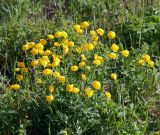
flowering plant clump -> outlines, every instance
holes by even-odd
[[[137,119],[132,117],[132,121],[126,121],[125,117],[130,117],[123,113],[124,109],[124,103],[127,106],[138,103],[139,99],[144,96],[143,92],[149,90],[154,85],[156,80],[152,79],[156,74],[155,63],[147,53],[134,50],[128,50],[116,40],[116,33],[112,31],[107,32],[101,28],[91,29],[89,22],[86,21],[79,24],[74,25],[73,28],[63,32],[63,30],[48,34],[45,38],[41,39],[37,42],[28,42],[24,45],[22,45],[22,50],[25,54],[25,58],[22,60],[17,62],[15,69],[15,83],[11,84],[10,87],[11,93],[15,93],[18,97],[23,96],[23,102],[29,105],[34,104],[35,108],[26,110],[25,113],[31,121],[35,122],[37,120],[34,116],[42,118],[42,114],[47,119],[44,132],[51,131],[49,132],[57,133],[64,129],[71,134],[84,134],[96,132],[98,134],[104,132],[119,134],[123,133],[123,128],[127,128],[125,133],[130,133],[127,131],[131,126],[133,131],[140,131],[143,127]],[[116,126],[117,122],[124,121],[128,123],[128,127]],[[136,128],[133,128],[132,122],[136,123]],[[117,131],[111,130],[111,128],[119,128]],[[36,125],[37,127],[43,125]]]

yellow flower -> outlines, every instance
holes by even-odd
[[[67,45],[63,45],[63,54],[67,54],[69,50],[69,49]]]
[[[83,32],[83,30],[82,29],[78,29],[76,32],[79,34],[82,34]]]
[[[37,60],[35,60],[31,62],[31,66],[33,66],[33,67],[38,65],[39,63],[39,61]]]
[[[21,68],[25,67],[25,63],[23,62],[17,62],[17,66],[20,68]]]
[[[93,30],[91,30],[90,33],[90,35],[96,35],[96,32]]]
[[[144,65],[145,63],[146,62],[142,59],[138,60],[138,62],[139,65]]]
[[[49,90],[51,94],[54,90],[54,86],[52,84],[49,86]]]
[[[23,80],[23,75],[17,75],[16,78],[17,81],[19,81]]]
[[[100,65],[101,63],[101,61],[99,60],[94,60],[92,63],[95,65]]]
[[[13,71],[18,72],[20,71],[20,68],[14,68],[16,69]]]
[[[82,52],[82,47],[77,47],[76,50],[77,53],[81,54]]]
[[[146,54],[145,53],[142,57],[142,59],[146,62],[150,61],[150,56]]]
[[[52,34],[48,34],[47,38],[50,40],[54,39],[54,36]]]
[[[88,66],[86,67],[87,71],[90,71],[91,70],[90,66]]]
[[[98,34],[102,36],[104,34],[104,30],[102,28],[98,28],[96,31]]]
[[[43,54],[43,55],[48,56],[52,54],[53,53],[49,50],[45,50]]]
[[[117,80],[117,75],[114,73],[111,74],[111,79],[116,80]]]
[[[58,72],[53,72],[53,76],[55,77],[59,77],[60,75],[60,73]]]
[[[85,45],[83,46],[86,51],[92,51],[94,48],[93,44],[89,43],[85,43],[87,44],[83,44]]]
[[[48,62],[46,60],[40,59],[39,58],[39,62],[43,67],[47,67],[48,66]]]
[[[73,47],[74,46],[74,42],[70,41],[69,40],[68,45],[69,47]]]
[[[91,88],[86,88],[85,91],[86,96],[91,97],[93,96],[94,92]]]
[[[111,99],[111,96],[110,92],[105,92],[106,97],[109,99]]]
[[[117,55],[114,53],[112,52],[108,54],[108,57],[111,59],[116,59]]]
[[[72,92],[74,88],[73,84],[67,84],[66,88],[67,92]]]
[[[63,76],[59,76],[57,77],[58,81],[59,81],[63,83],[65,82],[65,77]]]
[[[101,64],[104,60],[102,59],[104,58],[95,54],[94,57],[95,60],[100,60]]]
[[[10,89],[12,89],[16,90],[20,89],[20,85],[18,84],[12,84],[14,85],[10,85]]]
[[[112,44],[111,49],[113,52],[117,52],[119,50],[119,46],[115,44]]]
[[[95,34],[91,36],[91,40],[95,42],[94,44],[96,44],[99,38],[96,34]]]
[[[46,95],[46,100],[49,104],[50,103],[54,100],[54,97],[51,95],[47,96]]]
[[[22,69],[21,67],[21,72],[27,73],[28,72],[28,68],[23,67]]]
[[[56,32],[54,36],[54,37],[58,38],[62,37],[62,32]]]
[[[61,32],[62,37],[67,38],[68,34],[64,31]]]
[[[124,50],[121,52],[124,57],[128,57],[129,55],[129,51],[128,50]]]
[[[92,83],[92,87],[98,90],[102,89],[101,88],[101,83],[99,81],[95,81]]]
[[[33,55],[37,55],[38,53],[38,49],[34,48],[31,48],[33,49],[29,52]]]
[[[84,54],[81,54],[81,61],[86,61],[86,58]]]
[[[47,43],[48,42],[44,39],[40,39],[40,41],[39,41],[42,45],[46,45]]]
[[[76,31],[80,29],[80,25],[77,25],[77,24],[73,26],[74,30]]]
[[[42,43],[37,43],[35,46],[35,48],[39,51],[43,51],[44,47]]]
[[[29,45],[27,44],[25,45],[23,45],[22,48],[23,51],[27,51],[29,49]]]
[[[43,74],[47,76],[48,75],[52,75],[53,71],[52,70],[47,68],[48,69],[43,70]]]
[[[116,36],[115,32],[111,31],[109,31],[109,33],[107,35],[109,39],[114,39]]]
[[[147,62],[150,67],[154,67],[154,62],[150,60],[151,61],[147,61]]]
[[[84,63],[83,61],[79,63],[79,66],[80,68],[84,66],[85,65],[85,61]]]
[[[86,81],[86,75],[85,74],[81,74],[81,79],[84,81]]]
[[[74,87],[72,91],[72,93],[76,93],[75,94],[79,92],[80,90],[78,88]]]
[[[37,84],[42,84],[43,83],[42,79],[38,78],[36,81]]]
[[[57,42],[54,42],[54,46],[60,46],[62,45]]]
[[[89,27],[89,23],[87,21],[83,21],[85,22],[82,22],[80,26],[82,29],[87,29],[85,28]]]
[[[71,69],[72,72],[76,72],[78,70],[78,66],[74,65],[76,66],[72,66]]]

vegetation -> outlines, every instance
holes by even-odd
[[[0,3],[0,16],[1,20],[0,33],[0,63],[0,134],[5,135],[15,134],[26,135],[40,134],[75,135],[95,135],[118,134],[144,135],[147,134],[160,134],[160,50],[160,43],[159,39],[160,35],[160,4],[159,0],[140,0],[142,1],[134,0],[131,4],[128,0],[123,1],[117,0],[100,0],[74,0],[48,0],[2,0]]]

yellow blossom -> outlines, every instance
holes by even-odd
[[[107,35],[109,39],[114,39],[116,37],[116,33],[112,31],[109,31]]]
[[[77,25],[77,24],[73,26],[74,30],[76,31],[80,29],[80,25]]]
[[[57,42],[54,42],[54,46],[60,46],[62,45]]]
[[[74,87],[72,91],[72,93],[76,93],[74,94],[79,93],[80,90],[78,89],[80,88]]]
[[[70,41],[69,40],[68,45],[69,47],[73,47],[74,46],[74,42]]]
[[[112,44],[111,49],[113,52],[117,52],[119,50],[119,46],[115,44]]]
[[[58,38],[62,37],[62,32],[56,32],[54,36],[54,37]]]
[[[101,63],[101,61],[99,60],[94,60],[92,63],[95,65],[100,65]]]
[[[86,75],[85,74],[81,74],[81,79],[84,81],[86,81]]]
[[[54,36],[52,34],[48,34],[47,38],[50,40],[54,39]]]
[[[43,67],[47,67],[48,66],[48,62],[46,60],[40,59],[39,58],[39,62]]]
[[[98,34],[102,36],[104,34],[104,30],[102,28],[98,28],[96,31]]]
[[[91,30],[90,33],[92,35],[96,35],[96,32],[93,30]]]
[[[142,59],[146,62],[150,61],[150,56],[146,54],[145,53],[142,57]]]
[[[38,65],[39,63],[39,61],[38,60],[34,60],[31,62],[31,66],[33,66],[33,67]]]
[[[51,94],[54,90],[54,86],[52,84],[49,86],[49,90]]]
[[[105,92],[106,97],[109,99],[111,99],[111,96],[110,92]]]
[[[154,67],[154,62],[150,60],[151,61],[147,61],[147,62],[150,67]]]
[[[43,55],[48,56],[52,54],[53,53],[49,50],[45,50],[43,54]]]
[[[84,66],[85,65],[85,61],[84,63],[83,61],[79,63],[79,66],[80,68]]]
[[[101,64],[104,60],[102,59],[104,58],[95,54],[94,57],[95,60],[100,60]]]
[[[20,71],[20,68],[14,68],[16,69],[13,71],[18,72]]]
[[[51,95],[47,96],[46,95],[46,100],[49,104],[50,103],[54,100],[54,97]]]
[[[71,69],[71,71],[74,72],[78,70],[78,66],[74,65],[76,66],[72,66]]]
[[[85,28],[89,27],[89,23],[87,21],[83,21],[85,22],[82,22],[80,26],[82,29],[87,29]]]
[[[14,85],[10,85],[10,89],[12,89],[16,90],[20,89],[20,85],[18,84],[12,84]]]
[[[29,52],[33,55],[37,55],[38,53],[38,49],[34,48],[31,48],[33,49]]]
[[[91,70],[90,66],[88,66],[86,67],[87,71],[90,71]]]
[[[53,76],[55,77],[59,77],[60,75],[60,73],[58,72],[53,72]]]
[[[95,81],[92,83],[92,87],[98,90],[102,89],[101,88],[101,83],[99,81]]]
[[[81,54],[81,61],[86,61],[86,58],[84,54]]]
[[[16,78],[17,81],[19,81],[23,80],[23,75],[17,75]]]
[[[111,74],[111,79],[116,80],[117,80],[117,75],[114,73]]]
[[[69,49],[67,45],[63,45],[63,54],[67,54],[69,50]]]
[[[129,51],[128,50],[124,50],[121,52],[124,57],[128,57],[129,55]]]
[[[48,42],[44,39],[40,39],[40,41],[39,41],[42,45],[46,45],[47,43]]]
[[[64,31],[62,31],[61,34],[62,37],[67,38],[68,34]]]
[[[47,76],[48,75],[52,75],[53,71],[52,70],[47,68],[48,69],[43,70],[43,74]]]
[[[114,53],[112,52],[108,54],[108,57],[111,59],[116,59],[117,55]]]
[[[24,67],[22,69],[21,67],[21,72],[26,73],[28,72],[28,68]]]
[[[138,60],[138,62],[139,65],[144,65],[145,63],[146,62],[142,59]]]
[[[37,43],[35,46],[35,48],[39,51],[43,51],[44,47],[42,43]]]
[[[27,44],[25,45],[23,45],[22,48],[23,51],[27,51],[29,49],[29,45]]]
[[[83,46],[86,51],[92,51],[94,48],[93,44],[89,43],[85,43],[87,44],[83,44],[85,45]]]
[[[17,62],[17,66],[20,68],[21,68],[25,67],[25,63],[23,62]]]
[[[85,91],[86,96],[91,97],[93,96],[94,92],[91,88],[86,88]]]
[[[74,87],[73,84],[67,84],[66,88],[67,92],[72,92]]]
[[[65,77],[63,76],[59,76],[57,77],[58,81],[59,81],[63,83],[65,82]]]

